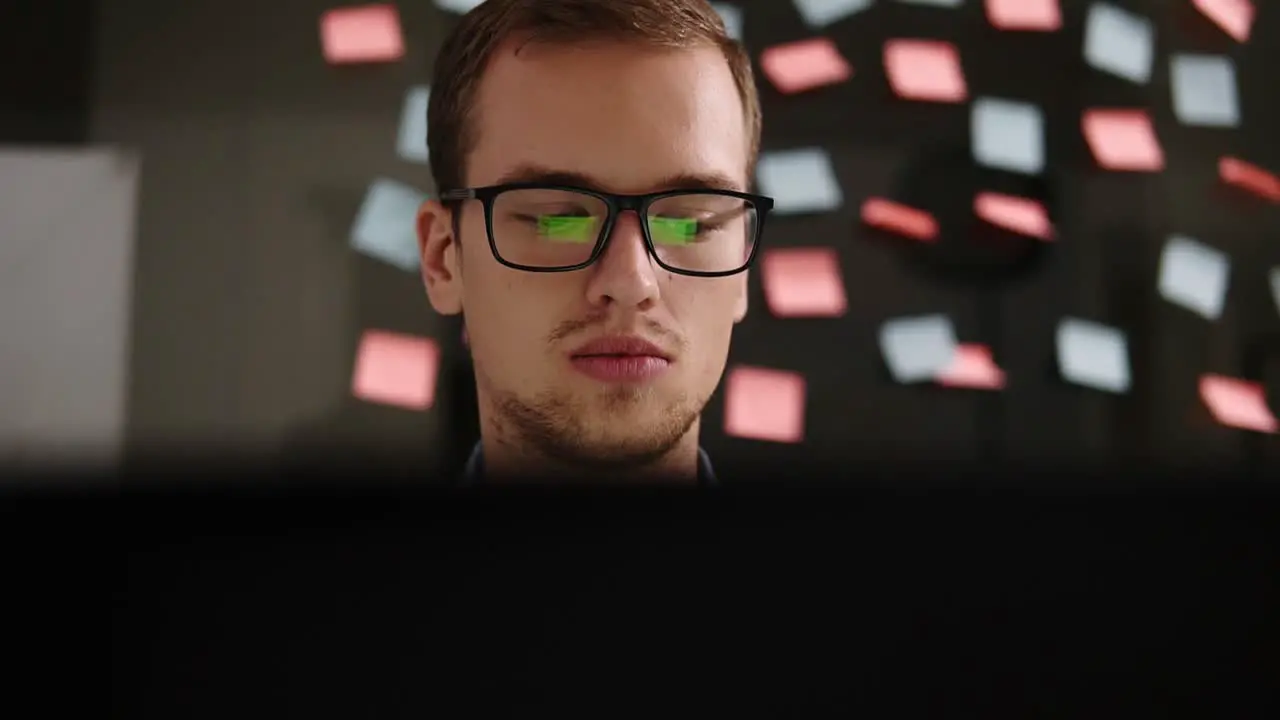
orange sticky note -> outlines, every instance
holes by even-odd
[[[1063,24],[1058,0],[986,0],[985,7],[987,17],[992,26],[1000,30],[1013,31],[1034,31],[1049,32],[1059,30]]]
[[[1219,162],[1219,173],[1222,180],[1228,184],[1233,185],[1274,203],[1280,203],[1280,178],[1273,174],[1257,166],[1233,157],[1226,156],[1221,158]]]
[[[921,241],[935,241],[940,230],[937,221],[927,212],[882,198],[870,198],[864,202],[861,211],[861,216],[865,224]]]
[[[321,37],[324,56],[329,63],[339,64],[395,61],[403,57],[405,48],[397,8],[391,3],[337,8],[327,11],[321,16]]]
[[[760,63],[762,70],[778,90],[784,93],[796,93],[847,81],[853,74],[853,68],[840,52],[833,41],[823,36],[774,46],[767,49],[761,54]]]
[[[762,263],[762,282],[764,286],[766,301],[771,312],[778,317],[840,317],[847,311],[847,298],[841,277],[837,254],[834,248],[771,249],[765,252]]]
[[[978,217],[991,224],[1021,234],[1047,241],[1053,239],[1054,232],[1046,210],[1042,203],[1032,199],[989,192],[981,192],[975,197],[974,210]]]
[[[1199,392],[1203,401],[1216,421],[1224,426],[1266,433],[1280,433],[1280,423],[1267,406],[1264,387],[1259,383],[1213,374],[1202,375],[1199,382]]]
[[[957,50],[952,43],[930,40],[892,39],[884,44],[883,59],[886,73],[895,94],[905,99],[952,103],[963,102],[967,96],[967,88]]]
[[[962,344],[957,346],[955,356],[950,365],[940,372],[936,380],[938,384],[948,387],[991,390],[999,390],[1005,386],[1005,372],[994,363],[990,350],[986,346],[979,344]]]
[[[730,371],[726,380],[725,433],[731,436],[785,443],[799,443],[804,437],[805,380],[799,373],[755,367],[739,366]]]
[[[1093,109],[1083,112],[1082,127],[1085,138],[1095,159],[1102,168],[1110,170],[1139,171],[1158,171],[1164,168],[1164,154],[1155,133],[1149,114],[1143,110],[1113,109]]]
[[[1248,40],[1255,15],[1255,8],[1250,0],[1193,0],[1194,6],[1203,14],[1238,42],[1243,43]]]
[[[364,333],[359,345],[353,376],[352,391],[354,396],[365,401],[416,410],[425,410],[433,405],[440,360],[440,350],[432,339],[379,330],[369,330]]]

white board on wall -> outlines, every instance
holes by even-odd
[[[115,464],[124,449],[132,287],[139,161],[127,151],[105,148],[62,149],[0,148],[0,464]]]

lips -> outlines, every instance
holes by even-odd
[[[575,358],[602,357],[615,357],[619,358],[632,357],[642,358],[646,357],[657,358],[668,361],[672,358],[656,345],[639,337],[631,336],[620,336],[618,337],[602,338],[591,341],[577,348],[571,355]]]

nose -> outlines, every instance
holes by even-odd
[[[620,214],[613,227],[603,254],[591,268],[592,275],[587,289],[588,299],[593,305],[606,306],[613,303],[646,311],[655,304],[659,296],[657,269],[646,248],[639,216],[632,210]]]

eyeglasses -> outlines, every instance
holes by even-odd
[[[475,199],[483,203],[490,248],[496,260],[507,267],[532,272],[563,272],[587,268],[602,255],[620,212],[631,210],[644,220],[640,224],[646,248],[661,267],[673,273],[703,277],[722,277],[745,271],[753,262],[767,213],[774,207],[772,198],[727,190],[681,190],[638,195],[619,195],[560,185],[524,183],[445,191],[440,197],[443,202],[458,202]]]

